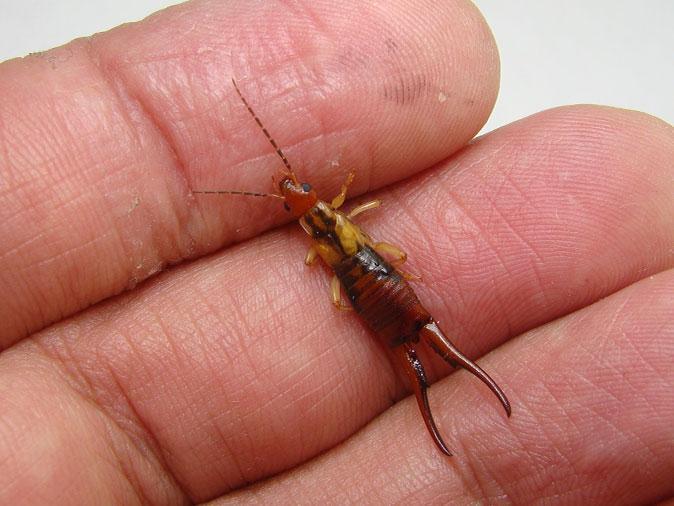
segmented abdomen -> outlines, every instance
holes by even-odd
[[[392,266],[370,247],[364,246],[360,251],[338,264],[334,269],[355,311],[359,313],[371,329],[383,338],[391,346],[396,346],[404,342],[416,341],[418,331],[426,324],[432,321],[430,314],[424,309],[409,284]]]

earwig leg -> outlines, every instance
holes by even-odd
[[[509,417],[511,414],[511,406],[505,394],[492,378],[482,369],[476,364],[461,353],[451,341],[444,335],[435,322],[427,323],[420,331],[420,334],[437,354],[438,353],[442,358],[455,367],[460,366],[467,370],[487,385],[500,401]]]
[[[420,281],[422,280],[421,276],[397,269],[398,271],[406,280],[411,281]]]
[[[399,362],[409,380],[418,403],[419,408],[425,423],[438,448],[446,455],[452,456],[452,454],[443,440],[438,430],[431,413],[427,392],[428,384],[423,366],[417,356],[414,348],[408,344],[404,344],[395,348],[394,351]]]
[[[379,242],[374,244],[374,248],[378,253],[392,257],[392,263],[403,264],[407,259],[407,255],[404,251],[393,245],[389,243],[385,242]]]
[[[383,242],[379,242],[372,245],[376,251],[384,256],[392,257],[391,263],[395,266],[400,274],[409,281],[420,281],[421,277],[420,276],[403,271],[397,268],[398,264],[403,264],[407,259],[407,255],[404,251],[389,243]]]
[[[348,187],[353,181],[355,175],[353,171],[350,171],[344,183],[342,184],[340,193],[331,201],[331,207],[334,209],[338,209],[343,204],[345,200]]]
[[[331,283],[331,295],[333,304],[340,310],[352,310],[352,307],[343,303],[341,299],[341,287],[338,276],[333,276]]]
[[[305,264],[309,266],[313,265],[317,257],[317,250],[312,246],[308,250],[304,260]]]
[[[378,199],[371,201],[358,205],[347,214],[347,218],[351,219],[360,214],[366,211],[378,208],[382,205],[382,201]]]

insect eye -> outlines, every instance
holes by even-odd
[[[283,205],[286,211],[290,211],[290,207],[287,202],[284,202]]]
[[[304,192],[310,192],[312,188],[310,184],[306,183],[302,183],[301,187]]]

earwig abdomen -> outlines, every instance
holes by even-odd
[[[419,330],[433,319],[423,307],[411,287],[398,271],[369,246],[364,245],[356,254],[345,259],[334,267],[335,273],[339,279],[355,311],[362,317],[369,327],[392,348],[406,342],[417,342]]]

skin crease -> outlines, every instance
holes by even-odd
[[[143,21],[45,53],[0,64],[0,315],[3,350],[0,360],[0,502],[10,504],[136,503],[177,504],[205,501],[247,503],[414,503],[535,502],[608,504],[657,502],[674,496],[674,372],[674,198],[674,131],[670,125],[636,112],[580,105],[541,112],[468,143],[489,115],[498,89],[498,56],[486,24],[471,4],[426,2],[287,2],[194,2],[171,8]],[[333,310],[325,271],[301,263],[309,243],[296,223],[280,226],[288,218],[276,200],[191,196],[190,187],[271,191],[270,176],[280,163],[233,92],[232,75],[303,178],[327,200],[336,193],[347,171],[355,166],[354,203],[381,197],[385,206],[356,219],[372,237],[401,246],[410,255],[406,269],[423,277],[414,290],[456,344],[498,380],[514,406],[508,421],[486,388],[464,372],[453,373],[432,355],[421,354],[432,381],[431,405],[440,429],[456,456],[447,459],[435,449],[404,383],[396,375],[385,352],[352,314]]]

